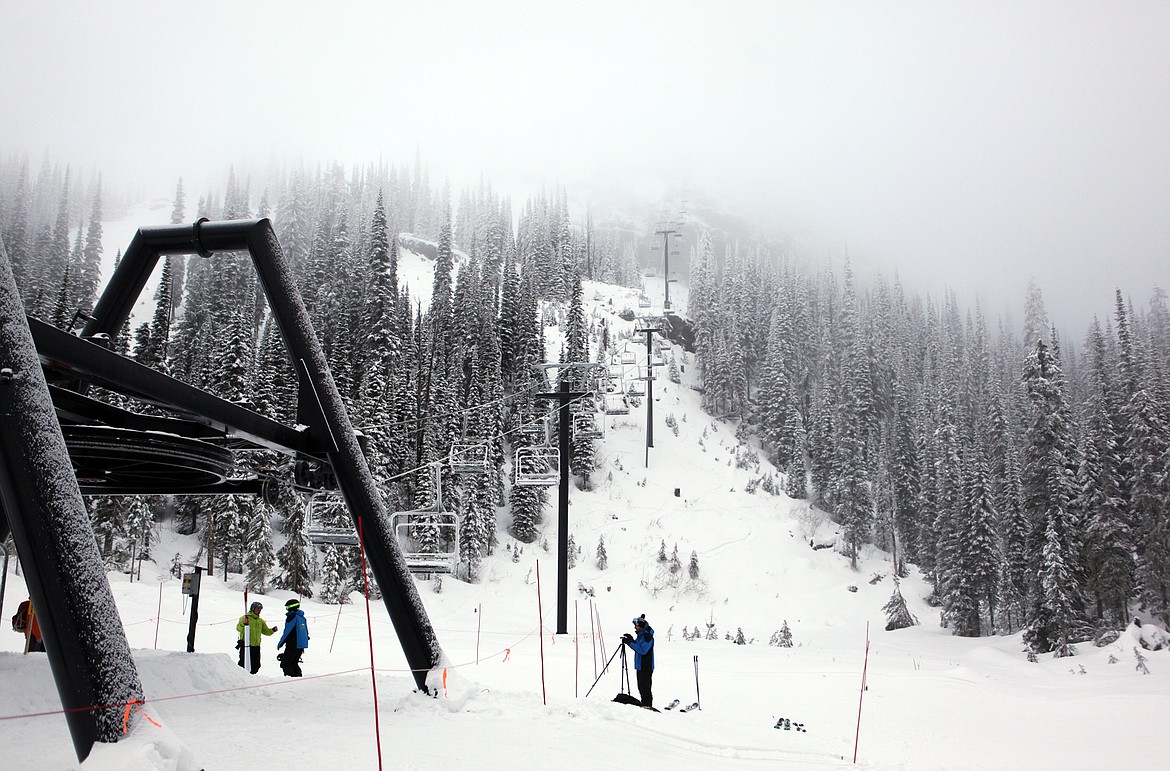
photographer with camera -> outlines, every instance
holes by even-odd
[[[654,664],[654,633],[643,614],[632,620],[634,627],[634,634],[624,634],[621,641],[634,652],[634,665],[636,672],[636,678],[642,707],[653,710],[652,683]]]

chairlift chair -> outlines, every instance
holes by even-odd
[[[588,439],[601,438],[603,435],[603,423],[599,422],[591,411],[590,412],[576,414],[573,419],[573,432],[575,436]]]
[[[546,436],[548,432],[548,426],[549,422],[547,416],[540,416],[535,418],[525,420],[519,427],[519,433],[529,435],[533,435]]]
[[[546,446],[518,447],[515,454],[515,471],[514,484],[521,486],[552,486],[557,484],[559,480],[559,470],[560,460],[558,448]]]
[[[315,545],[358,546],[358,536],[351,523],[347,521],[344,525],[329,523],[328,510],[331,504],[339,506],[345,511],[345,499],[337,491],[316,491],[309,496],[306,504],[308,521],[306,531],[309,541]]]
[[[452,573],[459,553],[457,520],[455,513],[437,509],[420,509],[392,513],[391,521],[408,569],[411,573]]]
[[[461,442],[452,445],[449,456],[449,462],[452,473],[461,474],[484,474],[489,471],[488,448],[486,443]]]
[[[624,350],[621,355],[621,365],[628,365],[636,363],[636,354],[631,350]]]
[[[607,394],[605,398],[605,411],[607,415],[624,415],[629,413],[629,408],[622,392]]]
[[[640,308],[647,308],[651,307],[651,302],[648,296],[644,294],[639,296],[638,304]]]
[[[646,386],[644,380],[641,379],[632,381],[631,380],[627,393],[634,396],[643,396],[646,392]]]

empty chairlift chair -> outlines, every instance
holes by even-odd
[[[433,463],[431,467],[434,502],[430,508],[395,512],[391,517],[391,523],[408,570],[413,574],[453,573],[458,558],[459,550],[458,522],[455,513],[446,511],[443,506],[440,463]]]
[[[306,504],[308,521],[306,533],[310,542],[316,545],[331,545],[354,546],[358,545],[358,536],[354,528],[344,499],[338,491],[319,491],[310,495]]]
[[[408,570],[413,573],[449,573],[453,571],[458,554],[458,531],[456,515],[452,512],[434,508],[396,512],[392,516],[391,521]]]
[[[544,437],[548,437],[549,420],[546,414],[536,417],[525,417],[520,425],[518,429],[519,433],[524,434]]]
[[[552,486],[557,484],[559,480],[559,468],[560,460],[557,448],[547,446],[517,447],[515,454],[515,471],[514,484],[521,486]]]
[[[629,408],[623,393],[614,393],[606,394],[605,399],[605,411],[607,415],[624,415],[629,413]]]
[[[597,420],[595,414],[591,411],[586,412],[579,412],[573,416],[573,434],[578,437],[588,439],[601,438],[603,435],[602,424]]]
[[[475,442],[466,441],[453,444],[449,456],[449,462],[452,473],[461,474],[487,474],[489,469],[488,447],[486,442]]]

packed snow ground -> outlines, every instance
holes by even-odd
[[[916,574],[902,582],[902,592],[922,626],[886,633],[883,607],[893,589],[889,555],[867,548],[857,572],[833,548],[811,548],[834,542],[834,528],[803,502],[744,488],[772,471],[766,463],[738,468],[734,426],[703,415],[693,383],[694,368],[675,350],[685,368],[682,384],[654,381],[654,447],[646,453],[645,405],[624,416],[606,416],[593,491],[571,490],[570,529],[583,557],[569,575],[568,635],[557,635],[555,494],[546,511],[545,542],[521,546],[504,534],[479,583],[419,581],[420,592],[448,659],[445,687],[436,699],[417,693],[383,605],[369,604],[381,730],[376,730],[366,609],[362,597],[340,608],[304,600],[312,637],[301,681],[280,677],[273,636],[265,641],[261,673],[250,676],[235,665],[235,624],[244,607],[242,579],[204,576],[195,654],[185,653],[189,606],[167,570],[176,551],[189,563],[198,546],[160,523],[152,562],[143,563],[141,582],[115,572],[109,577],[149,702],[144,710],[159,726],[141,720],[125,742],[97,746],[85,769],[377,768],[379,745],[384,766],[409,769],[615,768],[648,762],[657,768],[818,768],[851,766],[857,736],[857,764],[871,768],[1029,768],[1098,769],[1152,763],[1166,753],[1161,724],[1170,710],[1170,650],[1143,651],[1134,626],[1104,649],[1083,642],[1074,658],[1026,661],[1020,636],[960,639],[938,626],[938,612],[923,602],[929,586]],[[6,769],[61,769],[78,767],[45,655],[20,655],[21,639],[6,624],[26,590],[11,565],[0,633],[0,740]],[[655,705],[701,700],[699,712],[657,714],[610,701],[620,689],[620,657],[585,696],[638,613],[645,613],[656,632]],[[636,291],[588,284],[589,312],[622,326],[615,313],[636,303]],[[262,597],[265,620],[280,625],[285,592]],[[670,554],[676,545],[683,570],[673,575],[656,560],[662,542]],[[681,631],[714,623],[719,640],[683,641]],[[794,648],[767,645],[786,620],[793,634]],[[700,579],[685,575],[691,550],[699,555]],[[776,730],[779,717],[805,725],[807,732]],[[594,554],[603,536],[609,569],[598,569]],[[739,628],[751,643],[737,646],[724,638]],[[1139,673],[1135,649],[1145,657],[1149,674]]]

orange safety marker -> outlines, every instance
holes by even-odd
[[[504,658],[501,663],[508,661],[508,660],[510,656],[510,648],[506,648],[506,650]]]
[[[134,699],[127,703],[126,702],[123,719],[123,734],[128,734],[128,720],[130,713],[132,707],[148,721],[155,726],[161,728],[160,724],[154,720],[143,711],[139,705],[144,704],[143,700]]]
[[[447,668],[444,668],[442,678],[443,687],[444,691],[444,698],[449,698],[447,690]]]

